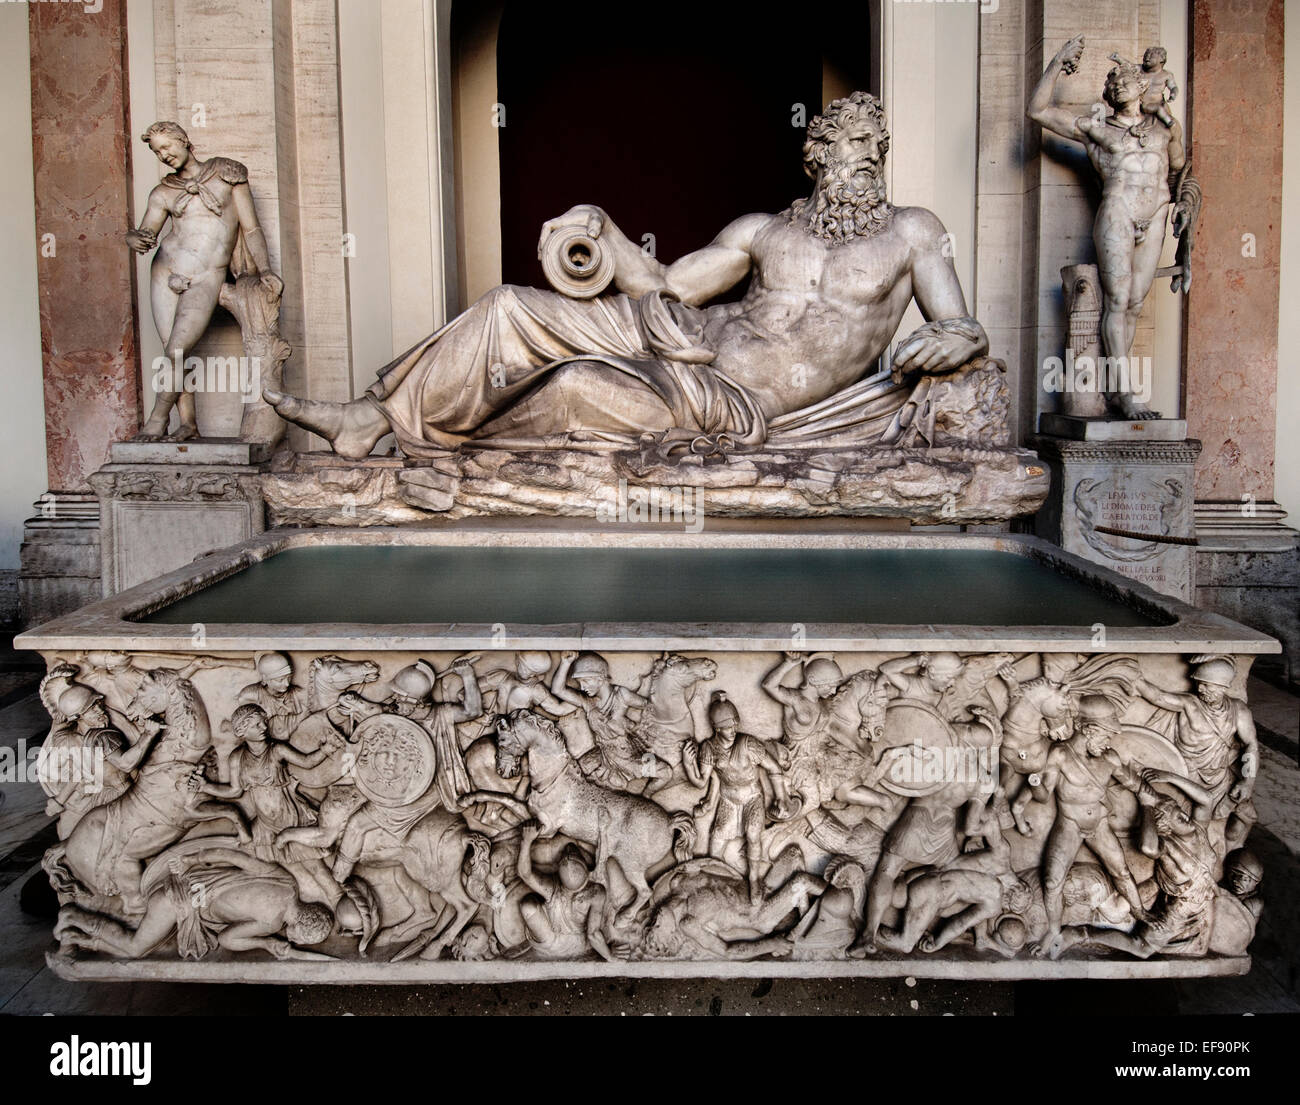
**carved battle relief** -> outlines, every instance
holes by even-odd
[[[1259,755],[1241,667],[1233,657],[1054,653],[587,653],[528,651],[459,655],[262,653],[251,656],[55,653],[40,692],[53,720],[38,772],[61,838],[43,862],[63,906],[55,932],[64,964],[83,958],[235,959],[608,961],[895,960],[932,956],[953,962],[1245,955],[1260,913],[1261,864],[1246,848]]]

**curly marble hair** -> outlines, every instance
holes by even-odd
[[[880,152],[882,159],[889,150],[890,138],[882,105],[877,97],[867,92],[856,91],[848,96],[833,100],[821,114],[813,118],[807,129],[803,152],[804,171],[810,178],[815,179],[828,160],[830,147],[842,129],[864,116],[870,118],[881,131]]]
[[[1141,85],[1144,92],[1151,82],[1140,64],[1128,61],[1121,61],[1108,72],[1105,82],[1103,94],[1105,101],[1113,107],[1117,106],[1114,99],[1115,91],[1120,80],[1127,78]]]
[[[152,138],[160,136],[173,138],[181,142],[188,148],[192,145],[187,133],[180,125],[173,121],[156,121],[149,126],[140,138],[146,145],[150,144]]]
[[[321,942],[330,936],[334,927],[334,917],[329,909],[317,903],[300,903],[286,926],[286,936],[290,943],[297,945],[313,945]]]

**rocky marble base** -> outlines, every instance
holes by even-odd
[[[541,515],[625,521],[657,521],[675,511],[694,517],[809,517],[848,516],[909,519],[918,524],[973,524],[998,522],[1036,511],[1048,493],[1048,475],[1034,454],[1025,450],[942,447],[931,449],[881,450],[831,449],[733,455],[724,461],[692,457],[669,464],[649,451],[620,451],[466,449],[415,467],[390,457],[348,463],[328,454],[299,454],[275,463],[262,481],[271,525],[387,525],[428,519]]]

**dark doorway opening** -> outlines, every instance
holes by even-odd
[[[824,70],[832,65],[839,80],[870,88],[871,31],[867,4],[823,31],[835,35],[834,49],[824,49],[818,34],[792,20],[770,17],[753,4],[662,2],[641,9],[642,22],[611,21],[608,0],[574,0],[559,5],[510,0],[504,5],[497,50],[498,93],[507,124],[499,130],[503,282],[546,286],[535,248],[542,223],[579,203],[598,203],[631,240],[648,246],[665,263],[709,243],[727,223],[748,212],[778,212],[811,188],[802,168],[803,125],[822,108]]]

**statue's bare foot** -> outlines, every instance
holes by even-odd
[[[162,440],[178,443],[196,439],[200,436],[197,426],[194,424],[182,422],[175,431],[165,436]]]
[[[263,392],[263,397],[282,418],[308,429],[329,441],[335,453],[345,458],[357,460],[364,459],[379,439],[391,430],[389,422],[378,408],[363,397],[346,403],[337,403],[303,399],[267,388]]]
[[[1034,958],[1048,958],[1052,960],[1057,960],[1065,949],[1065,938],[1060,931],[1053,932],[1049,931],[1041,941],[1031,946],[1030,953]]]
[[[1160,412],[1154,411],[1130,394],[1123,394],[1116,399],[1116,406],[1123,417],[1132,420],[1149,420],[1161,418]]]
[[[874,940],[869,940],[859,939],[852,944],[848,949],[847,954],[850,958],[863,959],[876,954],[878,949]]]
[[[155,442],[163,440],[166,433],[166,422],[159,422],[151,418],[142,426],[140,430],[131,440],[138,442]]]

